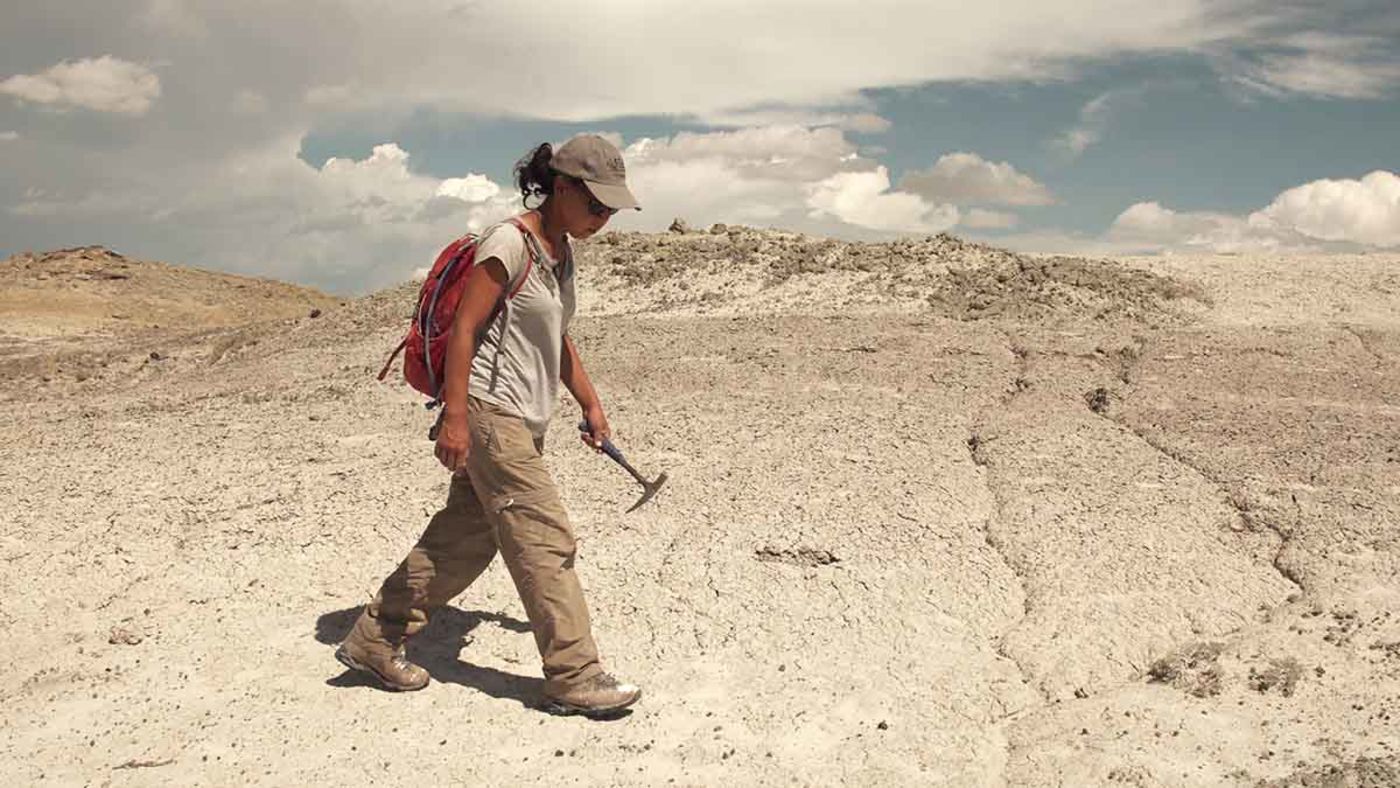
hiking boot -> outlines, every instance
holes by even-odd
[[[560,715],[581,715],[592,718],[604,718],[616,715],[639,700],[643,691],[637,686],[620,682],[608,673],[599,673],[572,686],[564,688],[556,693],[547,691],[543,710]]]
[[[394,649],[385,644],[372,644],[366,648],[350,639],[342,642],[335,653],[337,660],[350,669],[373,676],[383,688],[392,691],[411,691],[421,689],[429,683],[429,672],[408,660],[403,646]]]

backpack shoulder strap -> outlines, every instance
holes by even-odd
[[[379,373],[377,377],[379,381],[383,381],[390,370],[392,363],[405,348],[409,340],[406,336],[392,352]]]
[[[507,299],[513,298],[524,285],[531,273],[537,257],[543,254],[539,248],[537,239],[518,217],[512,217],[508,220],[521,234],[525,242],[527,253],[526,265],[516,284],[506,295]]]

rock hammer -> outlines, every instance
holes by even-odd
[[[667,474],[663,472],[653,481],[649,481],[629,464],[621,451],[614,446],[610,440],[605,440],[601,447],[603,452],[628,472],[643,487],[643,494],[626,512],[632,512],[654,497],[660,488],[667,480]],[[578,429],[583,433],[591,432],[588,422],[584,420],[579,422]]]

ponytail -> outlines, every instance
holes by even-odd
[[[555,174],[549,166],[553,156],[552,144],[546,142],[535,147],[515,164],[514,171],[516,184],[522,195],[523,201],[528,208],[532,197],[539,198],[541,202],[552,194]]]

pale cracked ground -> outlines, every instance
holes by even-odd
[[[1303,260],[1228,258],[1132,261],[1128,264],[1203,281],[1215,304],[1183,324],[957,322],[906,307],[846,314],[585,314],[574,330],[623,448],[644,471],[672,479],[652,505],[624,516],[637,491],[618,469],[578,445],[567,409],[550,435],[550,458],[581,538],[580,565],[608,666],[647,690],[633,715],[605,724],[538,713],[537,655],[508,576],[497,564],[414,644],[436,681],[419,694],[384,694],[343,673],[330,654],[352,616],[417,536],[446,491],[412,391],[372,381],[404,306],[356,302],[272,331],[145,359],[146,346],[87,381],[13,384],[4,390],[0,452],[0,619],[6,631],[0,769],[18,784],[491,784],[1221,785],[1394,785],[1400,782],[1400,332],[1400,259],[1363,257]]]

